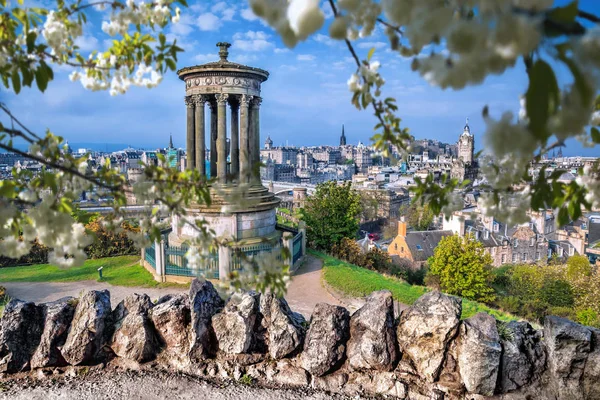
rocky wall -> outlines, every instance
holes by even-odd
[[[262,386],[308,387],[340,394],[380,396],[403,399],[600,399],[600,331],[554,316],[546,318],[543,329],[538,331],[526,322],[500,323],[484,312],[461,321],[461,299],[430,291],[394,319],[392,295],[386,291],[371,293],[364,306],[352,315],[345,308],[322,303],[317,305],[309,322],[290,309],[285,299],[251,292],[233,295],[225,303],[210,282],[193,280],[189,295],[166,295],[154,303],[145,295],[130,295],[112,310],[109,291],[89,291],[77,299],[71,297],[39,305],[12,299],[7,305],[0,321],[0,371],[5,379],[15,372],[49,373],[68,366],[120,364],[139,367],[147,365],[215,379],[250,380]]]

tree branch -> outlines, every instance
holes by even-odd
[[[579,10],[577,15],[581,18],[586,19],[592,22],[596,23],[600,23],[600,17],[597,16],[592,14],[585,11]]]

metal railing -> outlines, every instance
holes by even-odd
[[[185,256],[187,252],[187,247],[170,246],[165,248],[165,275],[188,276],[197,276],[202,275],[209,279],[219,279],[219,270],[218,253],[212,253],[202,261],[204,265],[203,268],[197,269],[188,268],[188,262]]]
[[[150,246],[145,248],[144,258],[146,262],[147,262],[154,268],[156,268],[155,256],[156,256],[155,244],[153,242]]]

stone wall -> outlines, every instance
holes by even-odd
[[[12,373],[35,370],[32,374],[56,372],[68,366],[120,364],[140,368],[164,368],[213,379],[251,380],[262,386],[308,387],[348,395],[370,395],[404,399],[600,399],[600,331],[557,317],[547,317],[542,331],[537,331],[525,322],[498,323],[492,316],[482,313],[461,321],[461,300],[438,292],[427,293],[394,319],[392,295],[386,291],[375,292],[368,297],[365,305],[351,316],[345,308],[322,303],[317,305],[309,322],[291,310],[285,300],[252,292],[236,294],[225,303],[210,282],[193,280],[188,295],[167,295],[153,303],[147,295],[131,295],[112,309],[108,291],[90,291],[78,298],[63,298],[52,303],[36,304],[10,300],[0,321],[0,368],[5,379]]]

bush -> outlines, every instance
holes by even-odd
[[[593,327],[600,328],[600,316],[597,312],[590,308],[585,309],[581,309],[576,312],[576,321],[584,325]]]
[[[539,293],[540,300],[546,303],[551,307],[567,307],[572,308],[574,304],[574,299],[572,290],[570,285],[567,281],[559,279],[548,279],[543,284]]]
[[[549,307],[547,311],[547,315],[553,315],[565,318],[567,318],[571,320],[575,320],[577,319],[577,315],[574,309],[570,307],[555,306],[553,307]]]
[[[134,227],[127,222],[123,222],[121,226],[122,230],[119,233],[107,231],[97,219],[86,225],[86,229],[95,236],[94,242],[85,249],[88,257],[93,259],[125,255],[134,255],[139,251],[132,240],[128,237],[128,233],[135,233],[139,232],[139,228]]]
[[[425,276],[424,281],[425,285],[430,288],[436,290],[441,290],[440,276],[432,274],[429,270]]]
[[[106,231],[98,219],[92,217],[92,221],[85,225],[85,227],[89,234],[94,235],[94,242],[85,249],[87,256],[92,259],[117,256],[126,255],[134,255],[140,253],[132,239],[128,237],[127,233],[135,233],[139,232],[139,228],[133,226],[127,222],[123,222],[121,226],[122,230],[118,233]],[[17,259],[0,256],[0,268],[24,265],[41,264],[46,264],[48,261],[48,254],[50,249],[42,245],[35,241],[29,254]]]
[[[36,239],[33,243],[30,253],[17,259],[15,259],[3,256],[0,256],[0,268],[5,267],[10,267],[22,265],[38,264],[47,263],[49,249],[41,244],[39,244]]]

